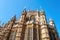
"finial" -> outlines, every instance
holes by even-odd
[[[4,26],[4,23],[2,23],[2,26]]]
[[[40,7],[40,13],[41,15],[45,15],[45,13],[41,6]]]
[[[44,11],[40,5],[40,12],[44,12]]]
[[[26,12],[26,8],[25,6],[23,12]]]
[[[53,21],[53,19],[51,18],[49,18],[49,21]]]
[[[30,7],[29,6],[28,13],[30,11]]]
[[[30,9],[28,9],[28,12],[30,12]]]
[[[53,26],[54,28],[55,24],[52,18],[50,18],[49,21],[49,25]]]
[[[53,23],[54,25],[54,22],[52,18],[49,18],[50,23]]]
[[[13,16],[16,17],[16,14]]]
[[[16,20],[16,15],[14,15],[11,20]]]

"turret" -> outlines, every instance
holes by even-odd
[[[22,20],[25,20],[26,14],[27,14],[26,9],[25,7],[22,13]]]
[[[16,15],[14,15],[11,20],[12,21],[16,21]]]
[[[52,33],[55,34],[51,36],[55,38],[52,39],[58,40],[59,36],[58,37],[58,32],[57,32],[55,24],[52,18],[49,19],[49,24],[51,28],[53,28],[52,32],[53,31]],[[55,35],[55,36],[54,37],[54,35]]]
[[[30,12],[30,8],[29,7],[28,12]]]
[[[37,25],[39,21],[38,10],[37,8],[36,13],[35,19],[37,19],[35,21]]]
[[[52,18],[50,18],[49,21],[49,26],[50,24],[53,28],[55,26],[54,22]]]
[[[41,7],[40,14],[40,25],[45,24],[46,24],[46,16],[44,11]]]
[[[22,15],[26,15],[26,9],[25,7],[22,13]]]
[[[40,23],[41,29],[40,27],[41,31],[41,40],[50,40],[48,29],[47,22],[46,21],[46,17],[45,13],[43,9],[41,9],[40,12]]]

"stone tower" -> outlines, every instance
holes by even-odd
[[[45,12],[42,8],[39,12],[38,10],[34,11],[30,10],[32,11],[28,10],[27,12],[25,7],[24,10],[23,9],[21,17],[17,20],[16,19],[16,15],[12,17],[12,19],[3,27],[1,32],[0,33],[0,40],[59,40],[58,37],[59,39],[58,35],[54,21],[51,19],[49,20],[49,24],[47,21]]]
[[[50,40],[48,28],[47,24],[48,26],[47,22],[46,17],[44,10],[41,9],[40,12],[40,20],[41,32],[41,40]]]

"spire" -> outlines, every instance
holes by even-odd
[[[36,9],[37,15],[38,17],[38,9]]]
[[[16,15],[14,15],[11,20],[12,22],[12,20],[16,20]]]
[[[29,6],[28,12],[30,12],[30,8]]]
[[[26,7],[24,7],[24,9],[22,13],[22,15],[26,14]]]
[[[46,15],[45,14],[45,13],[43,9],[42,8],[41,6],[40,8],[40,14]]]
[[[36,9],[36,13],[37,12],[35,17],[36,19],[35,20],[35,24],[38,24],[39,18],[38,13],[38,9]]]
[[[53,26],[55,26],[54,22],[52,18],[49,18],[49,24]]]
[[[26,8],[25,6],[23,12],[26,12]]]
[[[40,11],[44,11],[41,6],[40,7]]]
[[[53,19],[51,18],[49,18],[49,21],[54,23]]]

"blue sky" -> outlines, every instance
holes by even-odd
[[[33,10],[34,10],[38,9],[40,12],[40,6],[42,6],[42,7],[45,11],[46,17],[48,21],[49,18],[53,18],[53,19],[55,22],[57,30],[59,34],[60,37],[60,0],[0,0],[0,19],[1,23],[4,23],[2,22],[7,23],[10,19],[11,18],[15,15],[17,16],[17,20],[19,18],[25,6],[27,11],[28,9]]]

